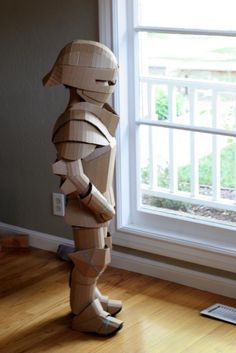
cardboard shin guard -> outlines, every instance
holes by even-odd
[[[79,251],[69,254],[75,266],[72,273],[71,294],[71,304],[72,312],[76,315],[73,319],[72,324],[72,329],[83,332],[94,332],[103,335],[108,335],[113,334],[122,328],[123,322],[114,318],[107,312],[103,309],[98,299],[96,299],[95,286],[98,278],[105,269],[110,260],[110,251],[109,247],[104,249],[91,249]]]
[[[78,251],[73,253],[69,255],[75,265],[72,273],[71,290],[70,299],[72,312],[77,315],[88,305],[94,300],[95,296],[95,288],[96,282],[101,273],[103,272],[110,261],[110,248],[104,249],[90,249]]]

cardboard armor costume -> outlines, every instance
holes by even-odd
[[[94,332],[103,335],[113,334],[121,328],[124,323],[113,316],[122,309],[122,301],[110,299],[101,294],[96,285],[99,277],[110,261],[111,237],[107,230],[109,222],[115,213],[114,208],[114,197],[112,185],[115,157],[115,133],[119,118],[113,110],[106,102],[114,90],[118,69],[117,61],[113,53],[105,46],[99,43],[91,41],[78,40],[68,44],[61,51],[52,69],[45,77],[43,81],[45,87],[63,83],[70,91],[70,100],[65,112],[58,118],[54,126],[52,139],[57,151],[57,160],[53,165],[53,173],[61,177],[61,190],[67,197],[65,216],[65,221],[72,226],[76,250],[70,257],[74,264],[71,277],[70,303],[73,314],[72,328],[79,331]]]

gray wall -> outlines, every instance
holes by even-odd
[[[52,127],[56,119],[65,106],[68,97],[63,87],[42,88],[41,78],[49,71],[59,51],[65,44],[74,39],[85,39],[98,40],[98,15],[97,0],[0,0],[0,41],[1,45],[0,68],[0,120],[1,124],[0,131],[0,222],[3,222],[59,236],[70,236],[70,228],[64,224],[63,219],[52,215],[51,200],[51,193],[58,190],[58,180],[51,172],[51,165],[55,158],[55,152],[50,140]]]

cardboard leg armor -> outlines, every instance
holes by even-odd
[[[122,308],[122,301],[118,300],[109,299],[109,297],[107,296],[102,295],[98,288],[96,287],[95,291],[96,295],[102,305],[104,310],[108,311],[113,316],[120,312]],[[107,233],[107,228],[103,228],[104,230],[104,240],[105,246],[107,246],[111,251],[112,247],[112,237],[110,233],[108,231]]]
[[[72,322],[72,328],[79,331],[88,332],[95,332],[102,335],[108,335],[114,333],[120,329],[123,324],[120,320],[113,318],[109,312],[105,311],[99,297],[106,300],[106,307],[109,307],[109,298],[102,296],[96,287],[97,280],[110,261],[110,248],[105,246],[104,235],[104,228],[96,229],[74,228],[74,234],[75,246],[79,250],[69,255],[74,264],[71,279],[71,286],[70,301],[72,311],[75,315]]]

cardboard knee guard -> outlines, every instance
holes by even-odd
[[[106,267],[110,262],[111,260],[110,251],[109,247],[104,249],[90,249],[78,251],[70,254],[69,255],[74,264],[76,269],[85,277],[96,278],[104,271]]]
[[[110,261],[110,251],[109,247],[104,249],[90,249],[78,251],[69,255],[75,265],[73,271],[72,270],[71,282],[70,303],[72,312],[77,315],[88,305],[95,299],[96,295],[95,291],[97,279],[104,270]]]

